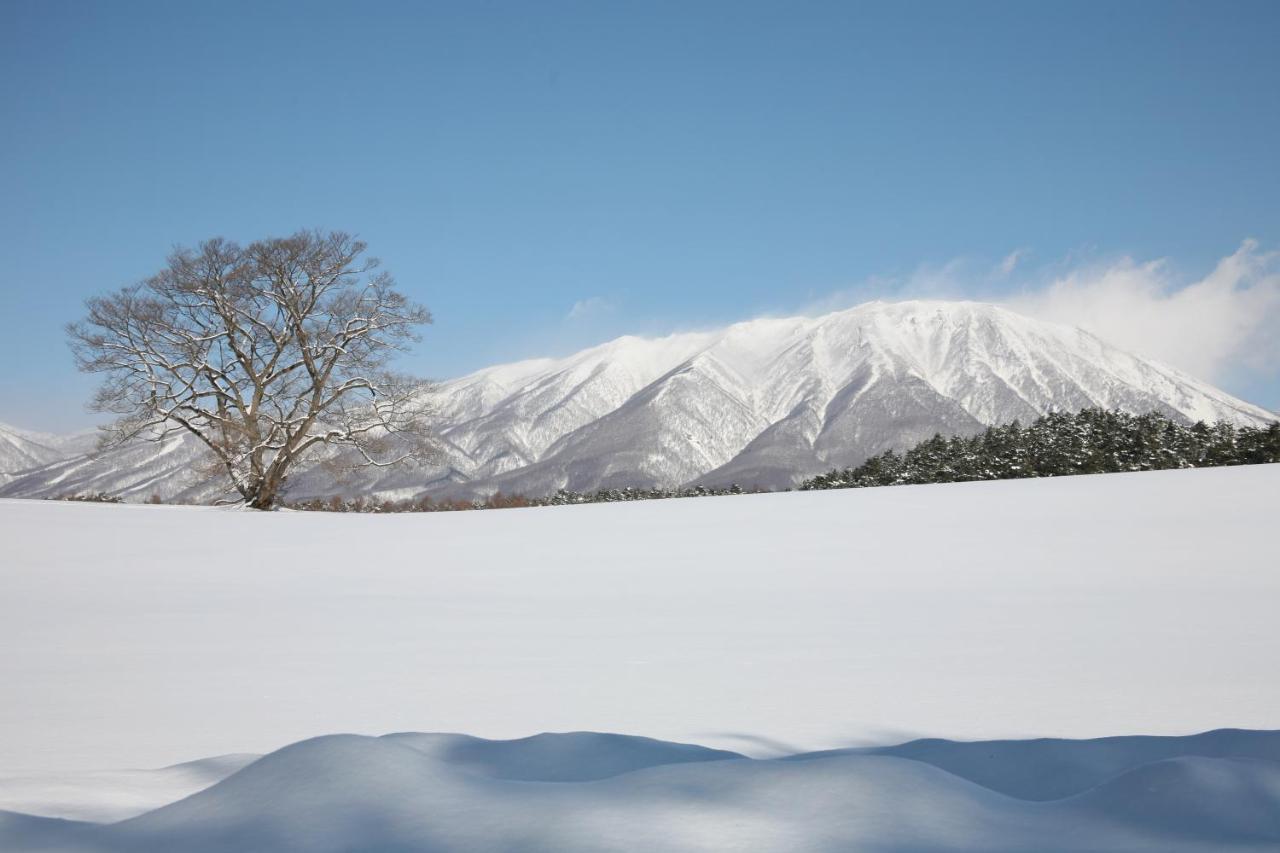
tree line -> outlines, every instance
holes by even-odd
[[[1052,412],[1023,427],[1018,421],[989,428],[976,436],[933,437],[900,454],[890,450],[853,467],[829,472],[802,482],[801,490],[940,483],[1254,464],[1280,462],[1280,421],[1264,427],[1238,427],[1228,422],[1184,424],[1155,412],[1138,415],[1089,407],[1076,413]]]
[[[561,489],[550,495],[535,497],[498,492],[483,499],[435,498],[427,495],[401,500],[364,497],[347,498],[336,496],[309,499],[282,503],[283,507],[296,510],[369,513],[436,512],[554,506],[692,497],[735,495],[767,491],[760,489],[744,489],[736,484],[725,488],[690,487],[670,489],[629,487],[608,489],[585,493]]]
[[[851,468],[834,470],[803,481],[797,489],[806,490],[940,483],[1238,465],[1280,462],[1280,421],[1264,427],[1238,427],[1228,422],[1185,424],[1155,412],[1138,415],[1092,408],[1073,413],[1053,411],[1024,427],[1019,421],[989,428],[976,436],[934,436],[901,453],[890,450]],[[566,505],[742,494],[764,490],[730,487],[616,488],[584,493],[561,489],[548,497],[496,494],[484,499],[471,500],[419,498],[398,501],[369,498],[326,498],[287,504],[296,509],[360,512],[423,512]]]

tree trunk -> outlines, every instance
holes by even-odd
[[[271,510],[275,508],[278,500],[280,488],[284,480],[285,470],[290,461],[289,457],[277,457],[267,468],[266,472],[258,479],[253,497],[248,501],[248,506],[255,509],[264,510]]]
[[[262,510],[272,510],[276,502],[276,497],[275,493],[264,488],[258,490],[252,499],[248,501],[247,506],[253,509]]]
[[[247,501],[247,505],[251,508],[261,510],[273,510],[276,504],[278,495],[278,480],[271,476],[265,476],[258,481],[252,495]]]

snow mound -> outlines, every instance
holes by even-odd
[[[500,850],[524,853],[585,853],[589,851],[761,851],[829,853],[852,850],[903,851],[1260,851],[1280,843],[1280,763],[1268,757],[1210,758],[1179,753],[1206,748],[1206,738],[1117,739],[1173,756],[1132,768],[1073,797],[1040,802],[1007,796],[921,761],[888,754],[846,752],[784,760],[688,760],[690,746],[576,732],[518,745],[490,743],[501,764],[527,753],[541,774],[564,779],[596,775],[601,755],[642,752],[651,759],[664,754],[677,759],[592,781],[520,781],[476,774],[441,756],[467,740],[457,735],[329,736],[302,741],[270,754],[202,792],[132,820],[98,827],[10,815],[0,820],[0,844],[6,850],[33,850],[228,853],[232,851],[331,853],[356,850],[432,853]],[[1097,743],[1058,741],[1052,753],[1032,746],[1020,753],[1005,742],[995,754],[1051,774],[1061,763],[1085,765]],[[1229,748],[1273,754],[1280,732],[1241,732]],[[992,744],[949,744],[979,753]]]
[[[816,752],[794,756],[791,760],[805,760],[841,754],[889,755],[924,762],[987,788],[1021,799],[1038,801],[1059,799],[1080,793],[1142,765],[1178,757],[1231,758],[1238,757],[1261,758],[1280,763],[1280,732],[1224,729],[1181,738],[1137,736],[1074,740],[1052,738],[961,742],[939,739],[922,739],[891,747]]]
[[[1127,823],[1135,832],[1155,837],[1164,836],[1171,842],[1198,840],[1225,850],[1234,845],[1280,849],[1280,762],[1253,758],[1210,758],[1198,756],[1178,756],[1137,767],[1063,804],[1092,819]]]
[[[30,815],[0,810],[0,849],[10,853],[21,853],[28,851],[62,851],[92,849],[93,840],[86,840],[86,847],[73,846],[83,837],[88,837],[97,828],[92,824]]]
[[[260,756],[247,754],[237,754],[213,757],[154,770],[127,770],[72,773],[0,774],[0,809],[53,818],[100,822],[122,820],[154,809],[208,787],[241,769]]]
[[[383,737],[414,748],[441,762],[490,778],[525,781],[576,782],[602,779],[653,766],[691,762],[739,759],[745,757],[737,753],[695,745],[672,743],[643,737],[587,732],[545,733],[526,738],[501,741],[458,735],[399,733]]]

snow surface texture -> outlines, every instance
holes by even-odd
[[[590,733],[545,734],[517,741],[487,741],[460,735],[326,736],[286,746],[186,799],[112,825],[71,823],[0,812],[0,846],[7,850],[154,853],[399,851],[555,851],[832,851],[1264,851],[1280,846],[1280,733],[1222,730],[1184,738],[1121,737],[1095,741],[915,742],[889,748],[794,756],[787,760],[752,760],[737,754],[640,738]],[[1044,784],[1058,787],[1047,798]]]
[[[341,494],[373,494],[404,499],[424,493],[469,497],[495,491],[540,495],[564,488],[580,491],[626,486],[728,485],[786,487],[811,474],[850,465],[889,448],[905,448],[936,433],[963,434],[1016,419],[1029,420],[1051,409],[1075,411],[1088,405],[1139,413],[1155,410],[1182,419],[1259,424],[1276,416],[1167,367],[1111,347],[1083,330],[1026,318],[995,305],[918,301],[870,304],[816,318],[758,319],[719,330],[648,339],[625,337],[562,359],[543,359],[498,366],[442,384],[436,397],[446,461],[440,468],[366,471],[337,478],[327,466],[315,464],[293,475],[288,493],[295,498]],[[220,495],[220,486],[190,472],[199,452],[193,441],[176,438],[158,445],[143,443],[98,457],[62,458],[15,476],[24,461],[1,460],[12,482],[0,485],[0,497],[43,497],[98,490],[142,501],[152,494],[202,503]]]
[[[48,853],[237,853],[693,851],[1269,851],[1280,848],[1280,734],[1277,725],[1280,584],[1269,534],[1280,464],[1249,467],[465,513],[373,516],[0,500],[0,684],[0,850]],[[1175,735],[1208,729],[1203,735],[1085,740],[909,740],[906,732],[962,738],[1138,732]],[[245,748],[269,755],[227,755],[153,771],[84,772],[87,767],[146,765]],[[540,730],[576,730],[508,740],[411,732],[424,729],[509,738]],[[324,731],[402,731],[395,735],[302,737]],[[667,740],[580,731],[632,731]]]
[[[542,731],[615,731],[767,755],[932,736],[958,738],[1180,734],[1224,727],[1277,729],[1280,580],[1272,531],[1280,465],[462,513],[368,516],[0,500],[0,770],[7,774],[168,765],[198,756],[256,753],[326,732],[452,731],[505,739]]]

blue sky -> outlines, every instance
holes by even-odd
[[[1280,3],[490,3],[74,2],[7,0],[0,8],[0,236],[5,262],[0,291],[0,420],[33,428],[66,429],[90,422],[82,408],[93,379],[76,376],[60,330],[88,296],[154,273],[170,247],[220,235],[245,241],[311,227],[356,231],[408,291],[432,308],[437,320],[407,367],[444,378],[502,360],[566,352],[623,333],[659,333],[865,298],[927,292],[991,299],[1077,281],[1084,291],[1120,269],[1148,279],[1122,284],[1157,304],[1149,317],[1243,246],[1256,266],[1218,322],[1212,380],[1261,404],[1280,408],[1280,382],[1273,364],[1275,251],[1280,245]]]

